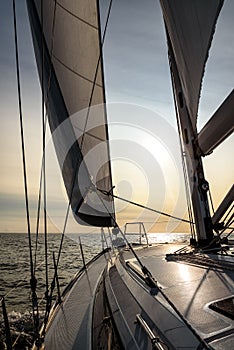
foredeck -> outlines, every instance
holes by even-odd
[[[132,350],[141,349],[147,350],[152,348],[152,343],[146,331],[139,322],[139,318],[146,322],[155,338],[159,339],[159,349],[192,349],[205,348],[204,341],[212,348],[218,350],[232,350],[234,341],[234,316],[233,309],[234,279],[233,258],[232,254],[220,256],[214,255],[189,256],[186,260],[184,255],[167,256],[184,246],[173,244],[160,244],[146,248],[140,247],[135,249],[143,265],[149,270],[156,281],[159,288],[151,288],[146,284],[138,262],[129,250],[122,249],[115,259],[114,255],[112,264],[108,256],[103,254],[82,273],[78,277],[65,293],[63,302],[56,309],[48,325],[45,340],[45,349],[53,350],[84,349],[92,349],[93,315],[97,288],[104,270],[108,267],[102,283],[108,302],[108,307],[124,349]],[[94,309],[102,325],[105,318],[99,309]],[[228,314],[217,312],[219,307],[228,309]],[[224,300],[223,305],[218,302]],[[209,305],[216,305],[213,309]],[[96,332],[101,331],[98,327]]]
[[[137,249],[137,253],[143,263],[151,273],[164,293],[174,305],[175,307],[192,326],[200,337],[207,340],[216,349],[233,349],[234,339],[234,316],[232,306],[232,299],[229,303],[229,317],[213,310],[208,306],[219,300],[232,298],[234,294],[234,269],[232,265],[234,258],[232,254],[220,256],[214,255],[204,256],[204,263],[197,263],[197,259],[185,261],[182,256],[175,260],[171,258],[166,259],[166,254],[170,254],[182,247],[181,245],[169,244],[150,247],[146,249]],[[129,252],[125,251],[123,255],[125,262],[130,262],[130,267],[135,267],[139,269],[139,265],[135,258]],[[206,264],[205,259],[210,259],[210,264]],[[224,263],[219,264],[219,260],[223,260]],[[160,296],[160,291],[155,297]],[[212,268],[212,261],[215,263]]]

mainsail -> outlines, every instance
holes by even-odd
[[[109,158],[108,135],[106,120],[105,100],[101,45],[99,12],[96,0],[69,1],[65,0],[55,1],[28,0],[27,2],[35,52],[40,78],[45,100],[50,127],[65,186],[74,215],[78,222],[95,226],[113,226],[114,208],[113,199],[101,197],[95,188],[108,191],[112,188],[111,171]]]
[[[197,115],[200,93],[205,66],[219,13],[223,4],[223,0],[214,0],[210,1],[196,0],[192,1],[182,0],[160,0],[166,29],[168,45],[171,74],[174,94],[178,128],[180,135],[183,152],[183,162],[185,162],[187,172],[186,176],[188,180],[187,193],[190,193],[196,230],[196,236],[199,244],[205,245],[213,240],[213,230],[207,193],[209,186],[205,178],[201,156],[201,150],[198,145],[197,124]]]
[[[212,40],[216,22],[224,0],[215,0],[211,1],[195,0],[191,1],[185,0],[176,0],[172,1],[166,0],[161,0],[161,5],[169,39],[171,43],[174,57],[179,75],[181,85],[183,90],[183,94],[194,131],[196,129],[196,125],[198,106],[202,79],[203,77],[205,64],[208,57],[208,53]]]

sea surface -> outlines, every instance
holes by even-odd
[[[11,331],[12,339],[15,342],[14,349],[30,349],[32,342],[32,321],[30,283],[30,270],[28,240],[27,234],[17,233],[0,233],[0,298],[4,297]],[[110,246],[110,238],[107,234],[106,240],[101,239],[100,234],[85,234],[77,235],[73,234],[64,236],[62,251],[58,268],[59,283],[62,290],[83,265],[82,257],[79,242],[80,237],[83,249],[85,262],[91,260],[103,247]],[[44,235],[40,234],[38,238],[37,249],[37,253],[35,258],[36,244],[36,236],[32,234],[32,253],[34,265],[36,268],[35,273],[37,280],[37,295],[39,303],[41,320],[43,319],[45,304],[44,296],[45,290],[45,260]],[[47,248],[48,254],[48,279],[50,284],[54,275],[53,253],[57,256],[61,240],[61,234],[48,234]],[[189,238],[187,234],[172,234],[168,235],[160,234],[149,234],[149,243],[160,242],[185,241]],[[5,340],[5,329],[2,310],[0,307],[0,350],[6,349]],[[128,241],[139,241],[139,235],[128,236]]]

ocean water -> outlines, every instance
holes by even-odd
[[[30,348],[31,343],[32,325],[30,283],[30,268],[29,259],[28,238],[26,234],[14,233],[0,233],[0,299],[4,296],[13,340],[17,338],[20,333],[22,333],[15,346],[14,349],[26,349]],[[81,268],[83,264],[77,235],[72,235],[71,237],[65,236],[58,271],[61,292],[77,271]],[[45,281],[44,244],[44,236],[39,234],[36,263],[37,294],[40,305],[40,310],[41,318],[43,318],[45,302],[44,303]],[[93,234],[91,235],[81,235],[81,239],[85,258],[87,262],[101,250],[100,234]],[[57,255],[61,239],[61,235],[57,234],[48,234],[48,254],[49,282],[52,280],[54,271],[53,266],[53,252]],[[0,307],[0,349],[5,349],[5,333],[2,310]],[[32,248],[35,253],[35,235],[32,235]],[[33,253],[33,260],[35,260],[35,254]]]
[[[28,238],[26,234],[14,233],[0,233],[0,298],[4,297],[6,305],[13,341],[16,341],[14,349],[29,349],[32,343],[32,320],[31,309],[30,286],[30,268],[29,259]],[[74,275],[83,265],[78,238],[78,235],[65,235],[58,271],[60,286],[62,291]],[[39,302],[41,319],[43,319],[45,302],[44,300],[45,284],[44,242],[44,236],[39,234],[36,263],[37,293]],[[81,234],[80,236],[86,263],[99,252],[106,243],[101,242],[100,234]],[[51,281],[54,273],[53,264],[53,252],[57,255],[61,239],[61,235],[57,234],[48,234],[48,253],[49,281]],[[149,243],[158,242],[163,242],[184,241],[188,239],[188,234],[172,234],[168,235],[158,234],[149,234]],[[2,308],[0,311],[0,349],[5,349],[5,329],[3,319]],[[35,260],[35,235],[32,235],[33,260]],[[139,235],[128,236],[128,241],[139,241]],[[107,235],[107,244],[110,245],[110,240]]]

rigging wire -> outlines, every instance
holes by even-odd
[[[17,24],[16,15],[16,11],[15,0],[13,0],[13,12],[14,30],[15,52],[16,63],[17,83],[18,99],[19,113],[20,125],[21,141],[21,145],[23,168],[24,188],[25,198],[26,214],[27,222],[28,240],[29,248],[30,268],[30,272],[31,276],[30,283],[32,295],[32,306],[33,314],[34,328],[36,333],[35,336],[38,337],[39,327],[39,313],[37,299],[36,289],[37,281],[34,272],[33,264],[32,243],[31,237],[30,216],[29,209],[28,188],[27,181],[26,158],[25,149],[23,120],[22,107],[21,91],[20,72],[19,62],[18,45]]]
[[[48,97],[50,89],[51,80],[52,72],[52,58],[54,46],[54,38],[55,26],[56,10],[57,0],[55,0],[54,3],[54,7],[52,23],[51,45],[50,56],[50,63],[49,76],[47,84],[46,93],[46,98],[44,98],[44,104],[47,109],[48,103]],[[40,213],[41,197],[42,187],[42,181],[43,169],[44,157],[45,149],[43,146],[43,151],[41,168],[40,181],[39,187],[37,216],[36,233],[36,237],[35,258],[35,266],[36,264],[36,258],[37,251],[38,235],[39,231]],[[46,127],[48,119],[48,115],[46,111],[45,115],[43,127],[43,134],[46,133]],[[42,30],[42,47],[44,51],[44,43],[43,28]],[[43,82],[44,77],[43,70],[42,73],[42,89],[44,89],[44,80]],[[43,53],[42,66],[42,70],[44,66],[44,55]],[[44,112],[42,112],[42,115],[44,115]],[[43,95],[45,96],[44,92]]]
[[[114,226],[118,228],[121,234],[127,245],[139,264],[143,273],[145,276],[145,281],[151,288],[155,288],[157,286],[156,283],[158,283],[154,279],[151,273],[146,266],[144,266],[137,254],[135,250],[133,249],[132,245],[128,240],[126,236],[121,229],[118,224],[114,216],[109,210],[105,203],[100,194],[101,193],[107,194],[106,191],[103,191],[99,189],[95,188],[97,194],[99,199],[107,212],[111,218],[114,224]]]
[[[54,288],[54,281],[57,277],[57,270],[55,271],[55,275],[53,280],[51,283],[51,287],[49,291],[48,263],[48,247],[47,240],[48,242],[47,231],[47,214],[46,205],[47,201],[46,186],[46,164],[45,145],[46,127],[48,118],[48,114],[45,110],[45,105],[47,109],[47,105],[49,96],[50,87],[52,72],[52,59],[54,44],[55,21],[57,4],[57,0],[55,0],[54,5],[52,24],[51,46],[50,53],[50,67],[48,80],[47,82],[46,95],[45,97],[44,74],[44,49],[45,51],[44,42],[44,21],[43,0],[41,0],[41,46],[42,50],[41,55],[41,75],[42,97],[42,129],[43,133],[42,140],[43,146],[42,144],[43,152],[41,170],[41,175],[39,192],[41,196],[42,186],[42,178],[43,180],[43,187],[44,209],[44,234],[45,256],[46,282],[46,292],[45,290],[46,308],[44,318],[44,333],[52,303],[52,295]],[[40,210],[39,209],[38,216],[39,214]],[[39,223],[39,217],[38,220]]]
[[[37,214],[36,219],[37,217],[36,224],[36,236],[35,241],[34,260],[34,273],[35,273],[37,266],[37,259],[38,241],[39,236],[40,218],[41,200],[42,192],[42,188],[43,170],[43,159],[44,155],[42,155],[42,160],[40,168],[40,176],[38,193],[37,208]],[[45,123],[45,126],[46,128],[46,124]],[[46,121],[44,122],[46,123]]]
[[[40,176],[39,187],[38,195],[37,208],[37,213],[36,230],[35,246],[34,257],[34,275],[36,271],[37,259],[38,241],[39,236],[39,232],[40,216],[41,199],[42,177],[42,164],[41,166]]]
[[[141,208],[154,212],[161,215],[166,216],[173,219],[181,221],[187,223],[192,224],[194,223],[189,220],[177,217],[173,215],[160,211],[146,206],[132,201],[119,196],[115,195],[110,191],[105,191],[97,188],[98,191],[106,195],[123,201]]]
[[[45,105],[47,108],[49,89],[50,91],[50,85],[52,73],[52,63],[51,63],[53,51],[54,43],[55,19],[57,0],[54,1],[54,7],[52,25],[51,45],[50,56],[50,65],[49,76],[47,84],[46,93],[46,98],[45,98],[44,75],[44,24],[43,6],[43,0],[41,0],[41,46],[42,50],[41,55],[41,75],[42,97],[42,158],[40,176],[38,195],[37,215],[36,228],[36,237],[34,257],[34,275],[36,271],[38,244],[39,233],[40,219],[41,201],[42,195],[42,184],[43,182],[44,216],[44,232],[45,258],[46,280],[46,289],[45,296],[47,303],[46,309],[48,309],[49,282],[48,273],[48,264],[47,225],[47,215],[46,204],[47,200],[46,191],[46,179],[45,156],[45,144],[46,128],[48,117],[48,115],[45,111]],[[39,333],[38,338],[39,340]]]
[[[42,98],[41,102],[42,114],[42,150],[43,158],[42,162],[43,184],[43,197],[44,211],[43,209],[44,217],[44,234],[45,256],[45,270],[46,292],[46,298],[47,300],[49,287],[48,268],[48,256],[47,233],[47,213],[46,206],[47,208],[46,202],[47,204],[46,191],[46,165],[45,142],[45,138],[46,134],[45,123],[46,118],[45,115],[45,106],[44,101],[45,103],[44,94],[44,33],[43,35],[44,27],[44,11],[43,0],[41,0],[41,45],[42,49],[41,54],[41,74]]]
[[[175,111],[177,123],[179,134],[180,135],[179,140],[181,154],[182,162],[182,166],[185,183],[185,189],[187,205],[190,224],[191,235],[193,239],[195,239],[195,235],[194,224],[195,226],[193,215],[191,202],[190,198],[190,194],[188,176],[185,162],[186,154],[184,150],[182,142],[181,127],[180,123],[179,118],[176,99],[175,92],[174,80],[172,74],[171,61],[169,60],[170,65],[170,69],[171,79],[173,87],[173,97],[175,109]]]

